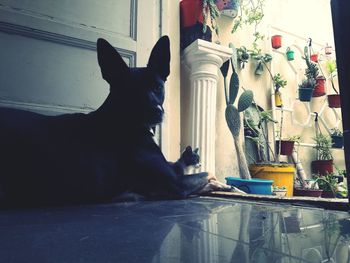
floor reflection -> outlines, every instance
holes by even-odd
[[[136,262],[170,263],[174,262],[209,263],[237,262],[241,263],[260,262],[258,263],[324,262],[349,263],[350,239],[350,217],[347,213],[277,204],[267,204],[209,198],[195,198],[186,200],[147,202],[128,202],[103,205],[76,207],[0,211],[0,254],[1,262]]]

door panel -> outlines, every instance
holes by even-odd
[[[150,50],[159,36],[159,0],[143,1],[131,0],[127,1],[111,0],[102,1],[94,0],[73,0],[69,1],[41,0],[32,1],[18,0],[0,0],[0,74],[0,106],[20,108],[51,114],[56,114],[68,112],[88,112],[99,107],[108,94],[108,84],[102,79],[96,56],[96,40],[100,37],[107,39],[121,54],[126,62],[131,66],[137,65],[142,66],[146,65]],[[137,33],[147,29],[148,33]],[[139,16],[144,20],[139,22]]]

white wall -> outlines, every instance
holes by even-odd
[[[326,43],[333,45],[333,34],[329,0],[310,0],[306,1],[298,0],[266,0],[265,11],[265,17],[262,24],[259,27],[259,32],[265,34],[267,38],[261,46],[265,51],[271,53],[275,57],[273,61],[273,69],[275,73],[279,72],[287,79],[288,83],[287,88],[282,90],[283,95],[286,103],[291,105],[297,96],[296,92],[297,84],[294,77],[287,65],[287,60],[271,50],[270,43],[269,34],[278,33],[276,27],[283,30],[284,40],[283,46],[280,50],[284,52],[288,45],[296,43],[302,47],[306,44],[306,39],[310,37],[313,39],[316,52],[320,50]],[[238,169],[239,165],[236,158],[233,141],[225,120],[224,113],[226,107],[224,97],[223,79],[221,78],[218,83],[216,126],[216,174],[222,181],[227,175],[238,176]],[[265,109],[271,109],[271,80],[266,71],[263,76],[257,77],[254,74],[255,65],[251,59],[244,69],[239,72],[240,82],[244,88],[253,90],[256,102]],[[221,44],[227,46],[231,41],[236,47],[245,46],[251,48],[253,28],[245,28],[234,34],[230,34],[233,23],[232,18],[225,17],[221,17],[219,22],[220,30],[220,37],[212,41],[220,40]],[[292,124],[290,114],[284,114],[285,118],[284,127],[284,133],[286,137],[301,133],[304,142],[312,142],[311,138],[314,134],[314,128],[312,123],[310,127],[303,128]],[[300,155],[305,169],[310,177],[311,175],[309,163],[315,157],[315,149],[308,147],[300,147]],[[344,168],[344,158],[343,151],[339,150],[333,150],[336,165],[340,168]],[[189,85],[186,80],[182,77],[182,104],[186,103]],[[325,99],[325,97],[320,98],[315,98],[311,104],[311,111],[319,111],[320,107]],[[297,59],[296,66],[303,72],[305,63],[301,60],[300,55],[296,54]],[[331,126],[334,119],[332,111],[326,110],[325,117]],[[186,133],[186,109],[183,109],[182,115],[184,128],[182,133]],[[303,110],[296,114],[296,119],[303,120],[306,118]],[[296,104],[296,109],[301,109],[300,105]],[[276,116],[279,119],[278,113]]]

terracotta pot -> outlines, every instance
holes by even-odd
[[[281,140],[281,149],[280,154],[283,155],[292,155],[294,147],[295,142],[293,141]],[[278,139],[276,142],[276,148],[277,154],[279,151],[279,146],[280,142]]]
[[[312,96],[314,97],[318,97],[322,96],[326,94],[325,89],[325,83],[326,79],[322,76],[318,76],[316,79],[316,85]]]
[[[340,95],[338,94],[331,94],[333,95],[329,95],[327,96],[328,102],[328,104],[330,108],[340,108],[341,106]]]
[[[276,49],[280,48],[282,45],[282,36],[280,35],[275,35],[271,37],[271,43],[273,48]]]
[[[200,0],[184,0],[180,1],[180,15],[181,27],[187,27],[192,26],[199,22],[199,23],[203,23],[202,5],[202,1]]]
[[[304,189],[294,188],[294,196],[303,196],[316,197],[320,197],[322,195],[323,191],[324,190],[318,189]]]
[[[335,198],[335,196],[333,192],[329,190],[325,191],[323,190],[321,197],[324,198]]]
[[[325,175],[328,173],[333,173],[333,160],[317,160],[311,162],[312,173],[317,173],[321,175]]]
[[[313,54],[310,56],[310,60],[316,63],[318,62],[318,54]]]

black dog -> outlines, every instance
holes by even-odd
[[[161,198],[182,198],[202,188],[207,182],[207,173],[201,173],[190,176],[179,175],[166,160],[153,139],[150,128],[161,122],[163,117],[164,83],[169,74],[170,50],[168,37],[162,37],[153,48],[147,68],[128,68],[120,55],[107,41],[100,38],[97,42],[98,61],[104,78],[110,85],[110,94],[100,108],[88,114],[68,114],[57,116],[46,116],[26,111],[4,108],[0,108],[0,185],[7,203],[11,205],[24,204],[57,204],[107,201],[126,191],[131,191],[145,196]]]

